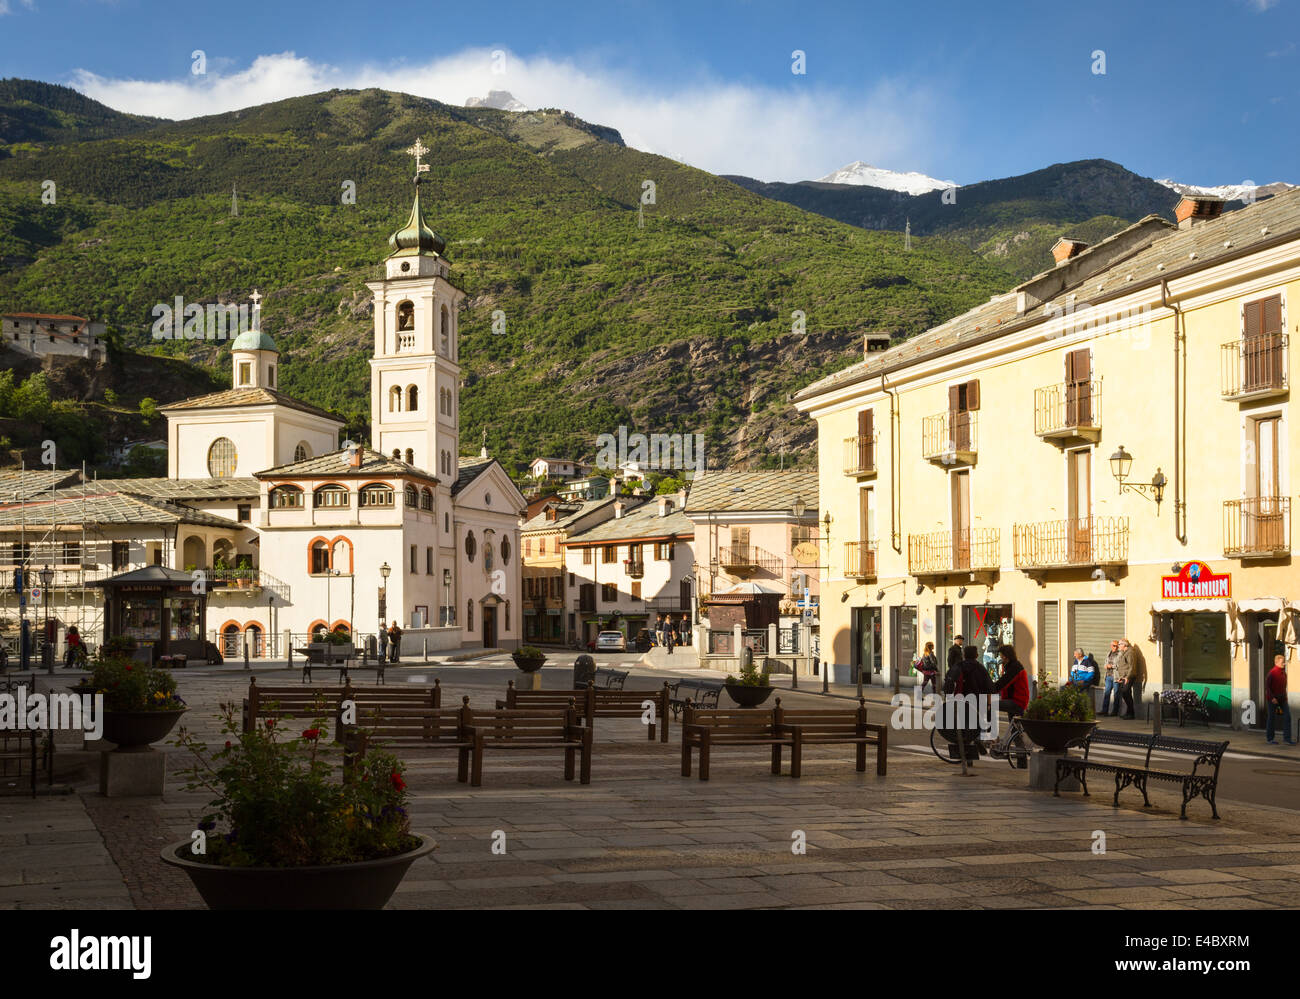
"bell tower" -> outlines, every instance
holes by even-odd
[[[430,170],[420,159],[430,151],[419,139],[407,152],[415,157],[414,200],[408,222],[389,237],[390,253],[384,262],[384,279],[366,283],[374,296],[374,351],[371,363],[371,423],[374,449],[434,474],[449,488],[458,474],[459,403],[458,324],[459,304],[466,294],[450,282],[444,241],[423,221],[420,196],[421,174]]]

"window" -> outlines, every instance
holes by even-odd
[[[127,569],[129,562],[129,542],[123,541],[115,541],[111,543],[111,564],[112,570],[117,571]],[[19,548],[16,544],[15,549]]]
[[[62,557],[61,564],[68,565],[80,565],[81,561],[81,544],[78,542],[64,542],[62,546]]]
[[[276,374],[274,365],[269,365],[267,370],[268,378],[268,388],[275,388],[275,378]]]
[[[446,306],[442,305],[440,312],[440,331],[441,349],[444,355],[450,355],[450,325],[449,312]]]
[[[602,602],[611,603],[617,601],[618,597],[617,587],[613,584],[606,583],[601,585],[601,596]]]
[[[546,550],[546,540],[544,537],[539,539],[539,554],[545,554]]]
[[[613,564],[617,562],[618,545],[606,545],[602,547],[602,564]]]
[[[214,441],[209,449],[207,463],[209,474],[215,478],[224,478],[233,476],[237,465],[237,452],[234,444],[229,438],[221,437]]]
[[[413,485],[407,484],[404,489],[404,498],[405,506],[413,508],[417,508],[419,501],[419,496],[416,489]]]
[[[405,452],[405,462],[409,465],[414,465],[414,454],[413,449],[408,448]]]
[[[251,384],[251,362],[245,361],[241,361],[238,366],[239,378],[239,386],[247,386]]]
[[[397,461],[401,461],[401,453],[400,449],[393,449],[392,456],[393,460]]]
[[[237,504],[237,522],[244,523],[251,521],[251,504]]]
[[[416,545],[410,545],[410,571],[413,575],[418,572],[417,564],[418,550]]]
[[[582,550],[582,558],[584,566],[592,564],[593,558],[593,550],[589,547],[584,547]]]
[[[300,462],[308,459],[313,456],[310,446],[304,441],[300,441],[297,445],[294,452],[294,462]]]
[[[330,565],[330,553],[328,544],[323,540],[319,540],[312,543],[310,551],[310,574],[323,574],[329,571]]]
[[[576,582],[576,577],[574,573],[570,572],[568,575],[568,585],[571,587],[575,586]]]
[[[531,556],[531,539],[526,538],[524,541],[525,548],[524,551],[525,557]]]
[[[427,487],[421,490],[420,497],[420,509],[424,511],[433,512],[433,495],[431,490]]]
[[[407,407],[408,411],[418,411],[419,390],[418,387],[414,385],[410,385],[407,390]]]
[[[793,525],[791,531],[791,551],[795,549],[801,544],[816,541],[815,537],[816,529],[810,525]]]
[[[389,391],[389,406],[390,412],[401,412],[403,403],[403,389],[399,386],[392,386]]]
[[[314,507],[319,508],[342,508],[350,505],[349,494],[347,490],[340,486],[334,485],[327,485],[316,490],[314,494]]]
[[[452,394],[450,390],[446,388],[439,388],[439,407],[440,413],[448,416],[452,415]]]
[[[270,491],[270,505],[277,510],[283,507],[303,507],[303,490],[294,485],[279,485]]]
[[[444,533],[450,533],[449,518],[449,513],[444,512]]]
[[[473,602],[472,599],[467,602],[467,613],[466,620],[467,622],[466,627],[472,630],[473,626]]]
[[[434,573],[434,549],[431,547],[426,547],[426,574],[431,575]]]
[[[631,598],[635,601],[639,601],[641,598],[641,581],[633,581],[631,584]]]
[[[510,623],[510,602],[508,599],[505,603],[505,630],[509,631],[511,626]]]
[[[400,331],[414,330],[414,307],[412,301],[403,301],[397,305],[396,310],[397,329]]]
[[[970,450],[973,441],[972,436],[973,419],[969,413],[979,410],[979,380],[972,380],[956,385],[949,385],[949,424],[953,445],[957,451]]]
[[[467,533],[464,545],[466,555],[469,562],[473,563],[477,548],[477,543],[472,531]]]
[[[509,538],[502,538],[500,549],[502,564],[504,566],[509,564],[511,549]]]
[[[359,493],[359,507],[394,507],[395,497],[394,490],[387,485],[376,484],[363,487]]]

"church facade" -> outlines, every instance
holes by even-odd
[[[279,391],[279,348],[262,327],[255,293],[253,327],[231,343],[232,389],[161,407],[168,423],[168,478],[84,481],[6,503],[0,496],[0,561],[5,568],[56,569],[49,596],[60,630],[73,623],[93,642],[123,630],[143,642],[162,642],[152,631],[165,616],[144,608],[129,621],[104,622],[93,582],[152,564],[193,573],[206,595],[206,634],[224,653],[285,658],[287,646],[324,627],[368,636],[394,620],[404,630],[404,654],[474,647],[518,647],[522,630],[520,532],[526,501],[502,466],[483,451],[476,457],[460,457],[458,311],[464,293],[451,282],[444,242],[425,224],[420,207],[419,156],[429,151],[418,142],[414,201],[407,224],[391,235],[382,278],[367,284],[374,296],[374,348],[371,360],[371,448],[340,440],[342,420]],[[20,615],[32,616],[9,586],[0,603],[0,618],[8,631]]]

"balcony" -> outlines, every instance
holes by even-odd
[[[862,542],[845,542],[845,578],[863,580],[875,579],[877,575],[877,541],[866,541]]]
[[[1224,501],[1224,556],[1236,558],[1266,558],[1287,555],[1290,551],[1290,497],[1267,496]]]
[[[856,436],[844,439],[844,474],[852,477],[864,477],[876,475],[876,447],[878,435],[868,437]]]
[[[756,546],[746,545],[732,545],[721,548],[719,561],[723,570],[731,575],[740,576],[754,575],[760,571],[775,575],[781,575],[783,567],[781,558]]]
[[[1034,434],[1042,439],[1062,444],[1078,442],[1082,440],[1096,442],[1101,434],[1102,383],[1100,379],[1087,381],[1058,383],[1036,389],[1034,393]]]
[[[974,464],[977,456],[977,411],[946,411],[923,418],[922,433],[922,457],[929,461],[951,467]]]
[[[644,560],[624,560],[624,568],[627,575],[631,578],[639,579],[644,576]]]
[[[1221,379],[1221,398],[1233,401],[1246,401],[1288,393],[1287,368],[1288,335],[1280,332],[1254,335],[1221,345],[1220,359]]]
[[[947,532],[933,532],[928,534],[908,536],[908,573],[915,576],[942,575],[957,572],[990,571],[998,569],[1000,564],[1000,531],[994,527]]]
[[[1014,525],[1014,563],[1017,568],[1028,571],[1056,568],[1087,567],[1126,564],[1128,558],[1129,524],[1127,517],[1090,517]]]

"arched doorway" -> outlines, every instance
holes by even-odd
[[[186,571],[208,568],[206,544],[204,539],[197,535],[190,535],[183,541],[182,561],[182,568]]]
[[[242,655],[240,639],[240,629],[238,624],[231,622],[223,626],[221,633],[221,649],[222,657],[226,659],[236,658]]]
[[[266,653],[263,630],[259,624],[251,623],[245,628],[244,637],[246,641],[250,657],[259,658],[264,657]]]

